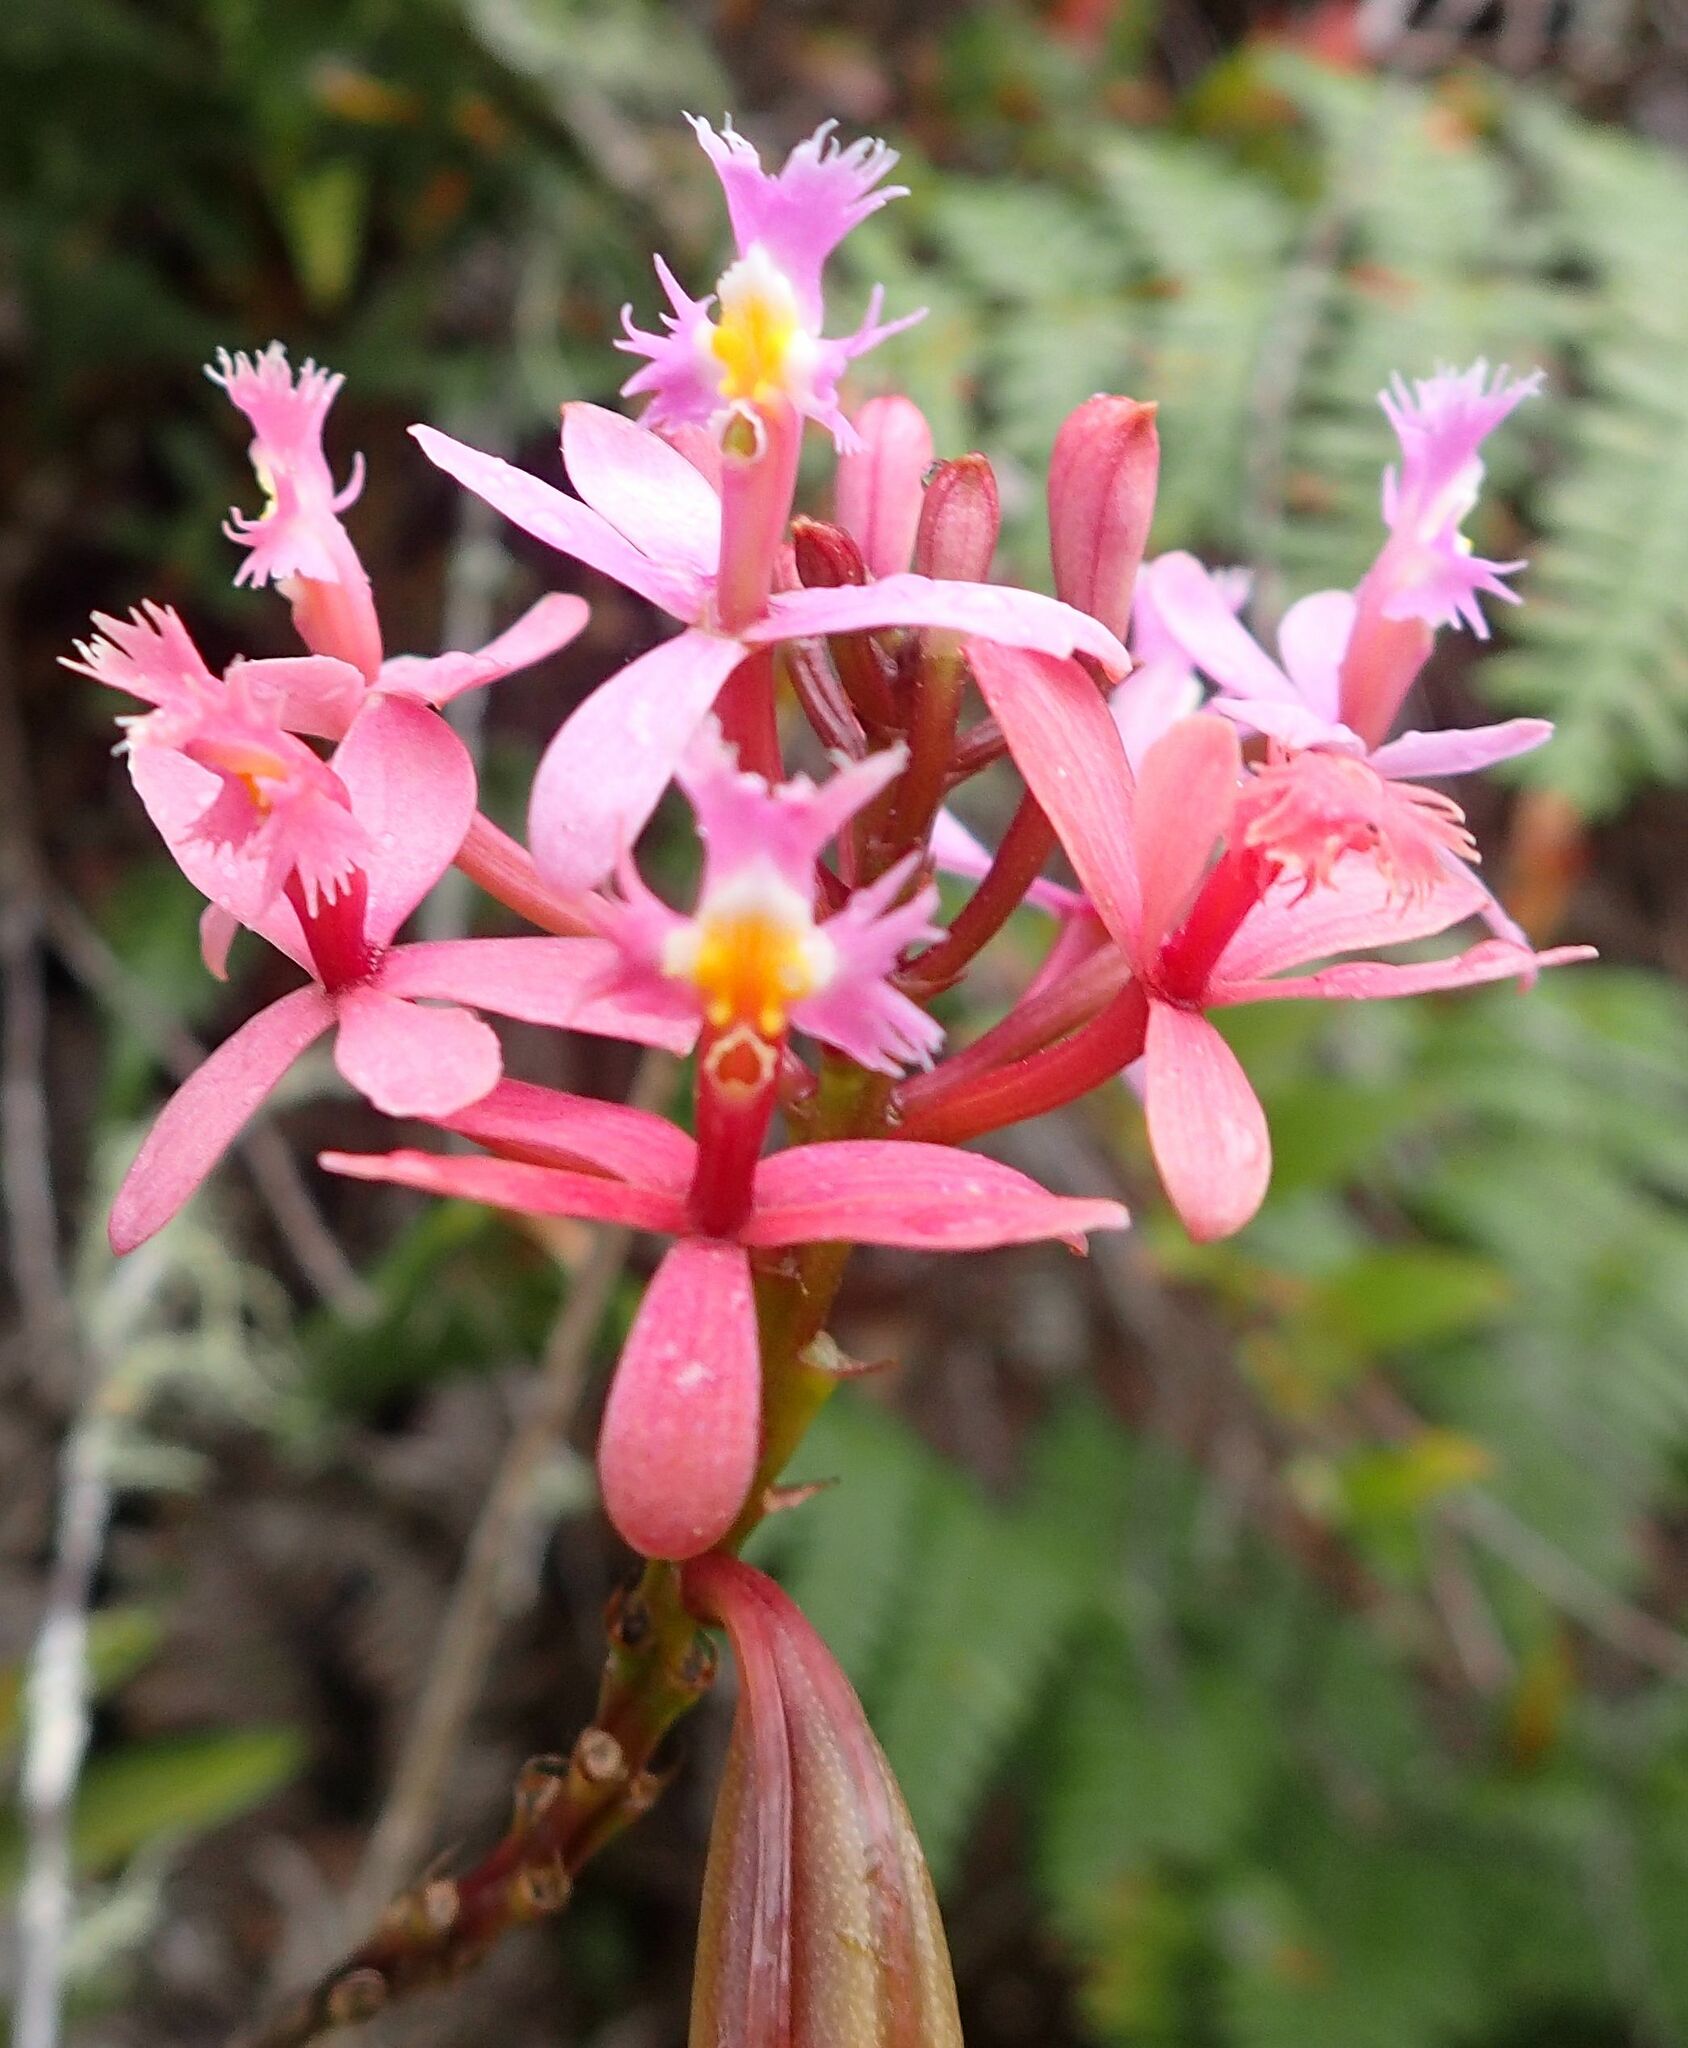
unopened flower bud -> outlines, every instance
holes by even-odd
[[[798,578],[804,588],[833,588],[864,584],[867,579],[867,570],[861,548],[851,534],[842,527],[799,516],[792,524],[792,547]]]
[[[1159,459],[1156,407],[1121,396],[1097,395],[1078,407],[1064,422],[1055,440],[1049,472],[1048,506],[1056,595],[1123,637],[1129,622],[1137,573],[1142,560],[1155,500]]]
[[[977,453],[941,464],[926,488],[914,550],[914,566],[921,574],[945,580],[983,582],[988,576],[1001,524],[1000,501],[995,477],[988,459]]]
[[[924,477],[935,457],[931,429],[917,406],[905,396],[891,395],[870,399],[853,420],[862,445],[839,458],[834,502],[838,523],[856,539],[868,569],[875,579],[908,570],[922,510]]]
[[[690,2048],[768,2048],[837,2043],[862,2048],[918,2043],[924,2048],[959,2048],[962,2039],[949,1960],[932,1885],[900,1791],[850,1686],[820,1639],[786,1595],[763,1575],[732,1559],[712,1554],[686,1566],[683,1587],[695,1612],[726,1627],[738,1663],[741,1687],[705,1876],[690,2032]]]

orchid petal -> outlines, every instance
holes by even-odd
[[[748,1259],[736,1245],[693,1238],[672,1246],[648,1286],[618,1362],[607,1401],[598,1447],[598,1467],[606,1512],[627,1543],[646,1556],[684,1560],[714,1546],[735,1521],[753,1479],[760,1450],[761,1376],[756,1311]]]
[[[539,663],[575,640],[589,621],[589,607],[582,598],[564,593],[547,593],[509,626],[476,652],[450,652],[433,657],[397,656],[382,663],[377,686],[384,692],[431,705],[441,705],[472,688],[484,686]]]
[[[713,578],[719,562],[722,520],[720,496],[688,458],[649,430],[606,408],[573,401],[562,410],[562,457],[570,479],[584,502],[654,563],[674,567],[694,579],[700,589]]]
[[[130,750],[130,777],[150,818],[184,875],[225,917],[254,930],[308,972],[315,972],[298,916],[286,898],[269,895],[263,864],[198,835],[194,827],[217,797],[221,784],[216,774],[169,748],[139,743]],[[207,964],[217,970],[208,954]]]
[[[201,955],[208,972],[219,981],[227,981],[227,962],[233,940],[240,928],[239,920],[216,903],[208,903],[199,920],[199,930]]]
[[[527,1215],[600,1221],[677,1235],[688,1227],[684,1202],[678,1195],[651,1187],[632,1185],[600,1175],[501,1159],[441,1155],[403,1149],[389,1154],[352,1154],[330,1151],[319,1156],[323,1169],[355,1179],[406,1186],[437,1195],[476,1202]]]
[[[1151,1001],[1146,1042],[1146,1121],[1156,1165],[1170,1200],[1193,1239],[1204,1242],[1231,1235],[1252,1219],[1265,1195],[1271,1171],[1270,1141],[1262,1108],[1239,1062],[1217,1030],[1202,1013]]]
[[[151,1128],[116,1197],[109,1221],[110,1242],[118,1254],[134,1249],[171,1219],[200,1185],[254,1110],[308,1045],[330,1027],[334,1006],[321,989],[313,985],[292,992],[257,1014],[220,1045],[173,1095]]]
[[[368,896],[364,927],[371,944],[385,946],[456,857],[476,811],[476,783],[472,760],[450,725],[419,705],[379,694],[371,696],[331,760],[349,795],[353,814],[377,849],[367,863]]]
[[[1200,709],[1204,693],[1198,678],[1180,659],[1139,660],[1132,673],[1115,688],[1109,699],[1109,708],[1134,774],[1146,752],[1175,721]]]
[[[684,622],[696,619],[704,597],[696,577],[674,565],[650,561],[595,510],[502,459],[474,449],[428,426],[416,425],[410,431],[430,460],[524,531],[552,547],[630,589]]]
[[[533,785],[529,825],[530,842],[539,869],[553,885],[569,891],[589,889],[603,880],[637,838],[671,780],[696,731],[743,653],[735,642],[692,629],[649,650],[599,687],[560,728],[543,756]]]
[[[422,942],[396,949],[382,962],[381,988],[394,995],[455,1000],[508,1017],[661,1047],[677,1054],[688,1053],[698,1034],[695,1006],[683,1006],[679,991],[668,1004],[644,1004],[605,988],[621,964],[618,949],[606,939],[521,937]]]
[[[1222,691],[1256,699],[1298,701],[1298,694],[1289,677],[1268,657],[1236,617],[1221,585],[1193,555],[1177,552],[1156,558],[1149,571],[1154,606],[1163,627],[1203,673]]]
[[[1302,704],[1332,724],[1339,720],[1341,666],[1353,629],[1358,605],[1351,591],[1333,589],[1313,593],[1289,607],[1279,626],[1279,648],[1285,670]]]
[[[696,1143],[668,1119],[626,1104],[567,1093],[508,1078],[468,1108],[439,1119],[443,1126],[498,1154],[542,1166],[587,1167],[616,1176],[632,1184],[676,1197],[684,1196],[696,1169]]]
[[[988,641],[968,641],[969,662],[981,692],[1000,725],[1027,787],[1046,813],[1092,904],[1124,951],[1134,949],[1141,916],[1141,899],[1130,834],[1131,774],[1114,721],[1092,679],[1073,662],[1005,648]]]
[[[1229,719],[1241,729],[1276,740],[1285,748],[1296,751],[1314,748],[1366,756],[1365,742],[1341,721],[1327,719],[1299,703],[1221,695],[1213,698],[1207,708],[1209,712]]]
[[[1449,866],[1433,888],[1409,899],[1401,898],[1375,862],[1358,854],[1340,860],[1331,881],[1302,895],[1294,881],[1277,883],[1248,915],[1222,955],[1209,984],[1209,1002],[1228,1003],[1232,986],[1349,952],[1416,941],[1439,933],[1483,911],[1489,896],[1481,883],[1467,868]]]
[[[289,731],[334,740],[343,734],[366,696],[367,686],[361,669],[330,654],[247,660],[231,662],[227,680],[241,683],[273,710],[278,723]]]
[[[336,994],[339,1024],[334,1061],[345,1079],[383,1113],[393,1116],[437,1117],[459,1110],[490,1091],[502,1072],[502,1054],[495,1032],[468,1011],[457,1007],[425,1008],[376,987],[359,987]]]
[[[1552,737],[1554,726],[1547,720],[1519,718],[1483,727],[1428,732],[1408,731],[1377,749],[1370,757],[1372,767],[1392,779],[1418,779],[1449,776],[1479,770],[1536,749]]]
[[[1175,723],[1144,755],[1133,802],[1132,828],[1142,900],[1139,946],[1143,958],[1154,957],[1193,896],[1215,847],[1229,829],[1243,763],[1235,728],[1212,716],[1196,715]]]
[[[870,584],[780,592],[770,598],[766,618],[745,628],[741,637],[749,644],[770,644],[784,640],[898,627],[949,630],[1056,657],[1085,653],[1096,659],[1110,675],[1124,675],[1130,660],[1114,635],[1087,615],[1044,594],[995,585],[931,579],[910,573],[888,576]]]
[[[1223,999],[1227,1004],[1286,999],[1373,1000],[1467,987],[1509,978],[1532,982],[1543,968],[1582,962],[1596,957],[1596,948],[1570,945],[1539,953],[1504,939],[1488,939],[1451,958],[1407,963],[1372,961],[1347,962],[1289,978],[1227,983]]]
[[[740,1235],[745,1245],[770,1247],[833,1240],[960,1252],[1057,1238],[1080,1251],[1087,1231],[1124,1228],[1130,1219],[1117,1201],[1056,1196],[1018,1172],[982,1155],[915,1141],[849,1140],[795,1147],[762,1160],[756,1172],[753,1216]]]

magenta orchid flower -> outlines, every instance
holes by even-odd
[[[1207,1240],[1237,1231],[1256,1213],[1270,1178],[1271,1152],[1263,1111],[1238,1061],[1208,1018],[1209,1010],[1262,1000],[1375,998],[1475,985],[1592,957],[1590,948],[1566,947],[1538,954],[1503,937],[1485,941],[1452,958],[1403,964],[1370,959],[1289,973],[1335,956],[1403,944],[1438,934],[1484,911],[1488,894],[1464,864],[1472,851],[1456,806],[1434,793],[1391,782],[1356,757],[1303,752],[1245,778],[1236,727],[1208,714],[1181,719],[1146,754],[1134,782],[1115,728],[1082,669],[1007,649],[974,647],[974,671],[1033,793],[1049,813],[1093,909],[1122,955],[1146,1002],[1144,1088],[1150,1144],[1167,1193],[1193,1236]],[[1034,661],[1047,672],[1040,692],[1023,689],[1010,672]]]
[[[937,891],[927,886],[898,903],[919,856],[902,860],[823,920],[815,918],[815,863],[837,831],[896,777],[906,756],[900,747],[843,767],[820,787],[803,775],[771,788],[761,776],[741,770],[712,720],[700,732],[677,777],[694,810],[706,855],[696,910],[686,917],[652,895],[628,859],[620,870],[621,895],[594,910],[598,928],[617,945],[623,965],[604,989],[655,1014],[671,1004],[678,1016],[700,1018],[731,1057],[735,1031],[772,1045],[793,1025],[877,1072],[896,1073],[911,1064],[927,1065],[942,1038],[942,1026],[886,980],[908,946],[939,936],[931,921]]]
[[[616,346],[649,360],[623,385],[623,396],[648,398],[643,424],[654,429],[701,424],[719,434],[726,418],[783,403],[829,430],[842,450],[856,445],[856,435],[839,406],[837,386],[850,361],[922,318],[920,312],[887,324],[879,319],[884,295],[876,286],[858,331],[838,340],[825,337],[822,275],[826,261],[853,227],[907,189],[882,185],[898,158],[884,143],[866,139],[841,148],[828,121],[792,151],[778,174],[763,172],[757,150],[727,122],[719,135],[705,120],[688,117],[723,186],[737,254],[709,297],[693,299],[659,257],[655,267],[671,306],[661,334],[638,328],[624,307],[625,336]]]
[[[477,1104],[439,1121],[505,1157],[460,1157],[405,1151],[384,1155],[324,1154],[323,1166],[361,1180],[390,1182],[532,1215],[602,1220],[675,1237],[626,1338],[606,1407],[597,1455],[606,1508],[622,1536],[645,1555],[684,1558],[708,1549],[727,1531],[742,1507],[760,1458],[760,1375],[750,1253],[832,1241],[944,1251],[980,1250],[1055,1238],[1081,1251],[1086,1232],[1126,1227],[1126,1211],[1116,1202],[1055,1196],[1006,1165],[950,1147],[889,1140],[857,1140],[792,1146],[757,1163],[748,1213],[731,1233],[700,1232],[690,1197],[697,1182],[697,1145],[668,1120],[638,1110],[506,1081]]]
[[[1058,656],[1083,651],[1116,676],[1130,666],[1118,638],[1089,616],[1040,593],[898,573],[864,585],[774,592],[755,615],[726,631],[716,602],[723,538],[722,498],[696,465],[656,436],[602,408],[572,403],[564,408],[561,450],[578,499],[424,425],[411,429],[431,460],[535,537],[621,583],[682,622],[687,630],[639,657],[595,691],[554,737],[534,781],[530,842],[541,871],[560,889],[579,891],[603,881],[639,834],[728,678],[749,657],[782,641],[864,631],[920,627],[979,635]]]
[[[126,722],[130,772],[144,804],[184,873],[209,900],[205,946],[215,968],[236,925],[251,927],[313,976],[310,985],[272,1004],[220,1046],[165,1107],[126,1178],[110,1219],[113,1244],[127,1250],[159,1229],[198,1186],[264,1096],[315,1039],[336,1025],[336,1061],[344,1077],[388,1115],[439,1114],[471,1102],[498,1082],[502,1060],[496,1035],[461,1003],[509,1016],[686,1049],[695,1029],[597,993],[615,958],[607,941],[527,938],[393,944],[398,929],[455,856],[475,811],[475,777],[466,751],[447,725],[422,707],[389,697],[371,700],[329,762],[279,725],[264,698],[263,663],[242,664],[229,682],[212,676],[174,615],[163,614],[119,648],[97,642],[87,650],[89,672],[139,693],[154,709]]]

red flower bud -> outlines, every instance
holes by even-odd
[[[868,580],[862,552],[855,539],[842,527],[800,516],[792,522],[792,548],[798,579],[804,588],[834,588],[861,585]]]
[[[791,1601],[768,1578],[736,1561],[713,1553],[685,1566],[683,1585],[693,1611],[726,1627],[739,1667],[741,1688],[705,1877],[690,2035],[691,2048],[959,2048],[962,2040],[950,1966],[931,1882],[902,1797],[855,1695],[822,1642]]]
[[[914,550],[914,567],[922,574],[942,579],[981,582],[987,579],[1001,524],[1000,501],[995,477],[987,457],[975,453],[941,464],[926,488]]]
[[[839,458],[834,500],[838,523],[857,540],[867,567],[875,579],[908,570],[922,509],[924,476],[935,458],[931,430],[918,407],[906,397],[891,395],[869,400],[853,421],[863,445]]]
[[[1155,500],[1159,458],[1156,407],[1119,396],[1097,395],[1078,407],[1062,424],[1052,451],[1048,485],[1049,522],[1056,594],[1066,602],[1086,612],[1123,638],[1129,621],[1137,572],[1142,560]]]

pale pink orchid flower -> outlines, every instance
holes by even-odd
[[[466,1005],[523,1020],[590,1031],[686,1050],[696,1027],[597,993],[615,957],[606,941],[534,937],[393,944],[398,930],[455,856],[475,810],[475,777],[467,752],[447,724],[419,706],[381,697],[366,706],[329,762],[259,715],[237,689],[234,708],[160,709],[130,727],[129,768],[144,805],[188,879],[210,899],[222,932],[248,925],[304,969],[312,981],[255,1015],[216,1050],[171,1099],[151,1129],[117,1196],[109,1227],[115,1249],[131,1250],[171,1218],[205,1178],[247,1119],[305,1049],[333,1026],[340,1074],[383,1112],[398,1116],[442,1115],[487,1094],[503,1071],[498,1037]]]
[[[578,892],[600,883],[634,843],[727,680],[745,658],[787,640],[895,628],[927,628],[981,636],[1054,655],[1088,653],[1111,675],[1124,674],[1130,662],[1117,637],[1085,614],[1042,593],[900,573],[858,586],[773,591],[759,613],[729,633],[721,627],[715,602],[722,535],[721,497],[699,468],[657,436],[605,409],[574,402],[563,410],[562,453],[577,498],[424,425],[411,430],[432,461],[528,533],[629,588],[680,621],[687,630],[640,656],[598,688],[559,730],[541,762],[533,788],[529,842],[542,873],[558,888]]]
[[[592,900],[588,915],[617,948],[621,966],[602,989],[655,1015],[670,1005],[677,1018],[702,1019],[713,1035],[738,1031],[775,1043],[793,1026],[876,1071],[895,1074],[912,1064],[928,1065],[942,1038],[942,1026],[887,981],[907,946],[939,936],[930,919],[938,897],[930,885],[898,902],[920,858],[909,855],[822,920],[815,917],[816,861],[839,830],[897,776],[907,755],[900,746],[845,765],[819,786],[803,774],[771,787],[761,776],[742,770],[713,720],[705,721],[677,776],[695,814],[705,860],[694,912],[684,916],[653,895],[627,857],[620,865],[620,896]]]
[[[575,640],[587,622],[588,606],[576,596],[548,593],[478,652],[383,657],[381,632],[367,574],[341,517],[363,488],[363,460],[357,455],[348,484],[336,489],[323,444],[326,417],[345,380],[308,360],[294,373],[281,343],[274,342],[253,357],[221,351],[206,372],[247,418],[254,432],[249,457],[270,502],[256,518],[232,511],[224,532],[248,551],[235,578],[236,584],[276,584],[290,600],[296,626],[318,660],[281,687],[279,716],[290,729],[329,739],[342,738],[367,695],[375,692],[441,707],[460,694],[540,662]],[[96,621],[109,636],[112,621]]]
[[[385,1155],[323,1154],[325,1168],[362,1180],[394,1183],[529,1215],[606,1221],[675,1237],[643,1299],[615,1370],[599,1439],[598,1464],[606,1511],[627,1542],[648,1557],[688,1558],[710,1548],[732,1527],[752,1483],[761,1453],[761,1379],[750,1253],[828,1242],[960,1252],[1054,1239],[1082,1251],[1086,1232],[1126,1227],[1127,1212],[1114,1201],[1056,1196],[1010,1167],[954,1147],[883,1140],[850,1140],[794,1146],[758,1161],[748,1213],[730,1236],[700,1234],[687,1199],[697,1181],[697,1145],[670,1121],[633,1108],[506,1081],[470,1108],[439,1120],[449,1129],[507,1156],[471,1157],[400,1151]]]
[[[974,672],[1032,792],[1051,818],[1091,906],[1122,953],[1147,1002],[1143,1081],[1150,1144],[1167,1194],[1194,1238],[1229,1236],[1255,1215],[1270,1179],[1271,1152],[1264,1112],[1238,1061],[1206,1013],[1243,1003],[1301,998],[1367,999],[1478,985],[1592,957],[1592,949],[1571,946],[1538,953],[1504,938],[1489,939],[1454,957],[1406,964],[1365,958],[1292,973],[1338,956],[1423,940],[1483,913],[1489,897],[1462,861],[1442,857],[1468,843],[1456,807],[1431,793],[1392,783],[1356,758],[1307,753],[1246,777],[1235,725],[1205,713],[1177,721],[1147,752],[1134,779],[1118,733],[1090,680],[1077,665],[1005,648],[973,647]],[[1045,672],[1041,689],[1027,690],[1018,671],[1035,664]]]
[[[1154,610],[1158,633],[1219,691],[1210,708],[1245,728],[1295,748],[1317,747],[1362,757],[1380,774],[1393,778],[1445,777],[1482,769],[1539,747],[1553,735],[1550,721],[1519,717],[1483,727],[1438,731],[1410,731],[1372,747],[1345,718],[1343,668],[1359,604],[1353,593],[1334,589],[1313,593],[1289,607],[1279,626],[1277,661],[1272,658],[1239,620],[1232,587],[1188,553],[1174,551],[1145,565],[1140,589]],[[1133,653],[1143,661],[1134,634]]]
[[[1286,749],[1323,751],[1365,761],[1377,774],[1396,781],[1468,773],[1533,750],[1552,737],[1550,721],[1519,717],[1476,728],[1407,732],[1373,747],[1345,719],[1357,672],[1345,663],[1359,614],[1359,599],[1340,589],[1313,593],[1290,607],[1279,626],[1279,662],[1273,662],[1241,623],[1220,581],[1189,554],[1173,553],[1146,565],[1142,583],[1166,633],[1219,691],[1209,708]],[[1496,935],[1523,946],[1528,937],[1486,887],[1482,914]]]
[[[920,312],[886,324],[880,319],[884,293],[876,286],[857,332],[842,338],[825,337],[822,275],[826,261],[853,227],[906,189],[882,184],[898,158],[883,142],[864,139],[842,148],[826,122],[791,152],[779,173],[763,172],[757,150],[727,122],[719,134],[703,119],[687,116],[724,187],[736,256],[704,299],[691,298],[659,256],[655,270],[671,305],[660,333],[639,328],[623,308],[624,336],[616,346],[648,360],[623,386],[623,396],[648,398],[643,420],[647,427],[709,426],[718,436],[725,418],[750,415],[782,400],[832,433],[839,449],[853,448],[858,438],[839,405],[837,384],[852,360],[924,317]]]

